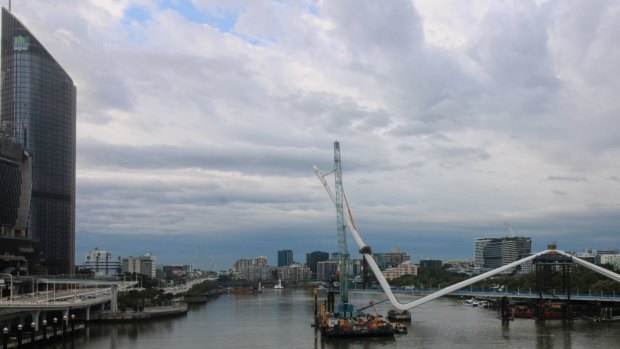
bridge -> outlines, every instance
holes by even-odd
[[[30,315],[37,328],[39,324],[39,319],[41,315],[45,316],[47,312],[62,312],[62,318],[66,320],[71,310],[80,310],[84,312],[84,317],[86,321],[90,320],[90,311],[92,307],[99,306],[103,309],[109,302],[112,313],[118,311],[117,300],[117,293],[138,284],[138,281],[120,281],[74,278],[58,277],[14,276],[7,274],[0,274],[0,278],[4,279],[4,285],[9,287],[9,295],[0,299],[0,318],[8,319],[9,325],[12,318],[20,317],[20,323],[24,323],[24,316]],[[31,292],[25,293],[14,292],[17,284],[30,287]]]
[[[522,299],[540,299],[541,297],[538,291],[529,289],[529,290],[500,291],[494,290],[470,289],[465,288],[460,290],[455,291],[448,294],[450,296],[458,296],[470,298],[499,298],[504,297]],[[604,293],[589,293],[570,292],[570,300],[581,301],[620,303],[620,295],[616,295],[615,292],[610,294]],[[435,293],[442,290],[441,288],[392,288],[392,291],[396,294],[410,295],[424,297]],[[569,293],[561,292],[554,292],[552,293],[543,293],[541,298],[549,300],[569,300]]]
[[[372,271],[393,307],[399,310],[408,310],[448,294],[458,294],[458,292],[466,292],[463,289],[476,283],[504,272],[509,272],[519,265],[536,260],[541,260],[541,265],[553,260],[562,260],[562,263],[558,263],[558,266],[565,265],[569,263],[575,263],[585,267],[620,283],[620,275],[611,271],[557,249],[553,247],[526,257],[495,269],[473,277],[469,279],[436,291],[420,298],[407,303],[401,303],[395,296],[390,286],[373,257],[371,248],[363,241],[354,224],[351,209],[345,199],[346,208],[345,213],[346,225],[355,241],[365,261]],[[334,193],[317,167],[314,166],[315,174],[324,187],[328,195],[338,211],[337,197],[345,196],[341,186],[336,186],[340,192]],[[542,298],[542,293],[539,293],[536,298]],[[611,301],[615,301],[615,294]]]

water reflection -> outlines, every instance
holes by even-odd
[[[535,320],[519,319],[505,323],[497,319],[497,313],[491,310],[464,306],[458,299],[441,299],[416,308],[412,312],[412,322],[407,335],[398,335],[394,338],[356,339],[322,339],[319,333],[311,325],[314,314],[312,290],[300,289],[285,289],[278,292],[266,290],[259,295],[224,295],[203,305],[192,306],[187,315],[176,318],[145,322],[118,324],[92,324],[86,329],[85,335],[76,337],[75,342],[57,343],[59,347],[98,349],[109,348],[115,349],[136,348],[297,348],[331,349],[476,347],[481,348],[515,347],[532,348],[585,347],[614,347],[620,335],[620,323],[604,324],[595,324],[583,321],[567,322],[549,320],[538,324]],[[352,301],[362,306],[372,300],[381,300],[381,293],[353,294]],[[384,314],[391,308],[387,302],[377,306],[380,313]]]

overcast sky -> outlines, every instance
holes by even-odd
[[[504,224],[511,223],[518,235],[532,237],[534,251],[556,240],[560,249],[620,248],[620,44],[620,1],[575,1],[349,0],[328,1],[184,0],[13,0],[13,11],[72,77],[77,87],[77,154],[76,261],[82,263],[85,252],[96,247],[110,251],[116,256],[155,254],[159,263],[191,264],[227,269],[237,258],[269,257],[270,264],[277,264],[276,250],[293,249],[295,260],[304,262],[307,251],[337,251],[336,212],[312,169],[314,164],[326,173],[333,169],[333,140],[341,141],[344,187],[361,235],[376,253],[398,246],[414,258],[472,258],[474,238],[510,235]],[[350,237],[348,246],[354,258],[360,257]]]

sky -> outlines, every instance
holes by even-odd
[[[77,145],[76,262],[82,262],[87,251],[97,247],[119,256],[155,254],[159,263],[228,269],[236,259],[267,256],[271,265],[277,264],[277,250],[292,249],[296,261],[303,262],[308,251],[337,251],[336,210],[313,171],[314,164],[324,173],[333,171],[333,141],[340,141],[344,187],[359,233],[375,253],[397,248],[409,253],[414,261],[426,258],[472,258],[474,238],[512,235],[505,226],[510,223],[518,236],[531,236],[534,250],[543,250],[549,242],[557,242],[559,249],[620,248],[620,98],[620,45],[620,1],[542,0],[533,1],[455,0],[277,0],[13,0],[12,10],[71,76],[77,88]],[[354,259],[360,257],[349,235],[349,249]],[[325,177],[333,187],[333,174]]]

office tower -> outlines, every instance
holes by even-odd
[[[531,238],[527,237],[504,237],[500,238],[479,238],[475,240],[474,253],[474,272],[479,273],[495,269],[513,262],[525,257],[531,253]]]
[[[32,182],[32,192],[28,230],[28,235],[40,242],[42,264],[50,274],[74,273],[75,259],[74,255],[75,237],[75,160],[76,118],[76,89],[71,78],[41,44],[16,17],[3,8],[2,12],[1,35],[1,70],[0,121],[7,134],[23,146],[33,159]]]
[[[289,266],[293,264],[293,251],[291,250],[281,250],[279,251],[278,252],[278,267]]]
[[[306,264],[310,269],[313,275],[317,275],[318,271],[317,267],[317,263],[329,260],[329,255],[327,252],[321,251],[314,251],[306,254]]]

